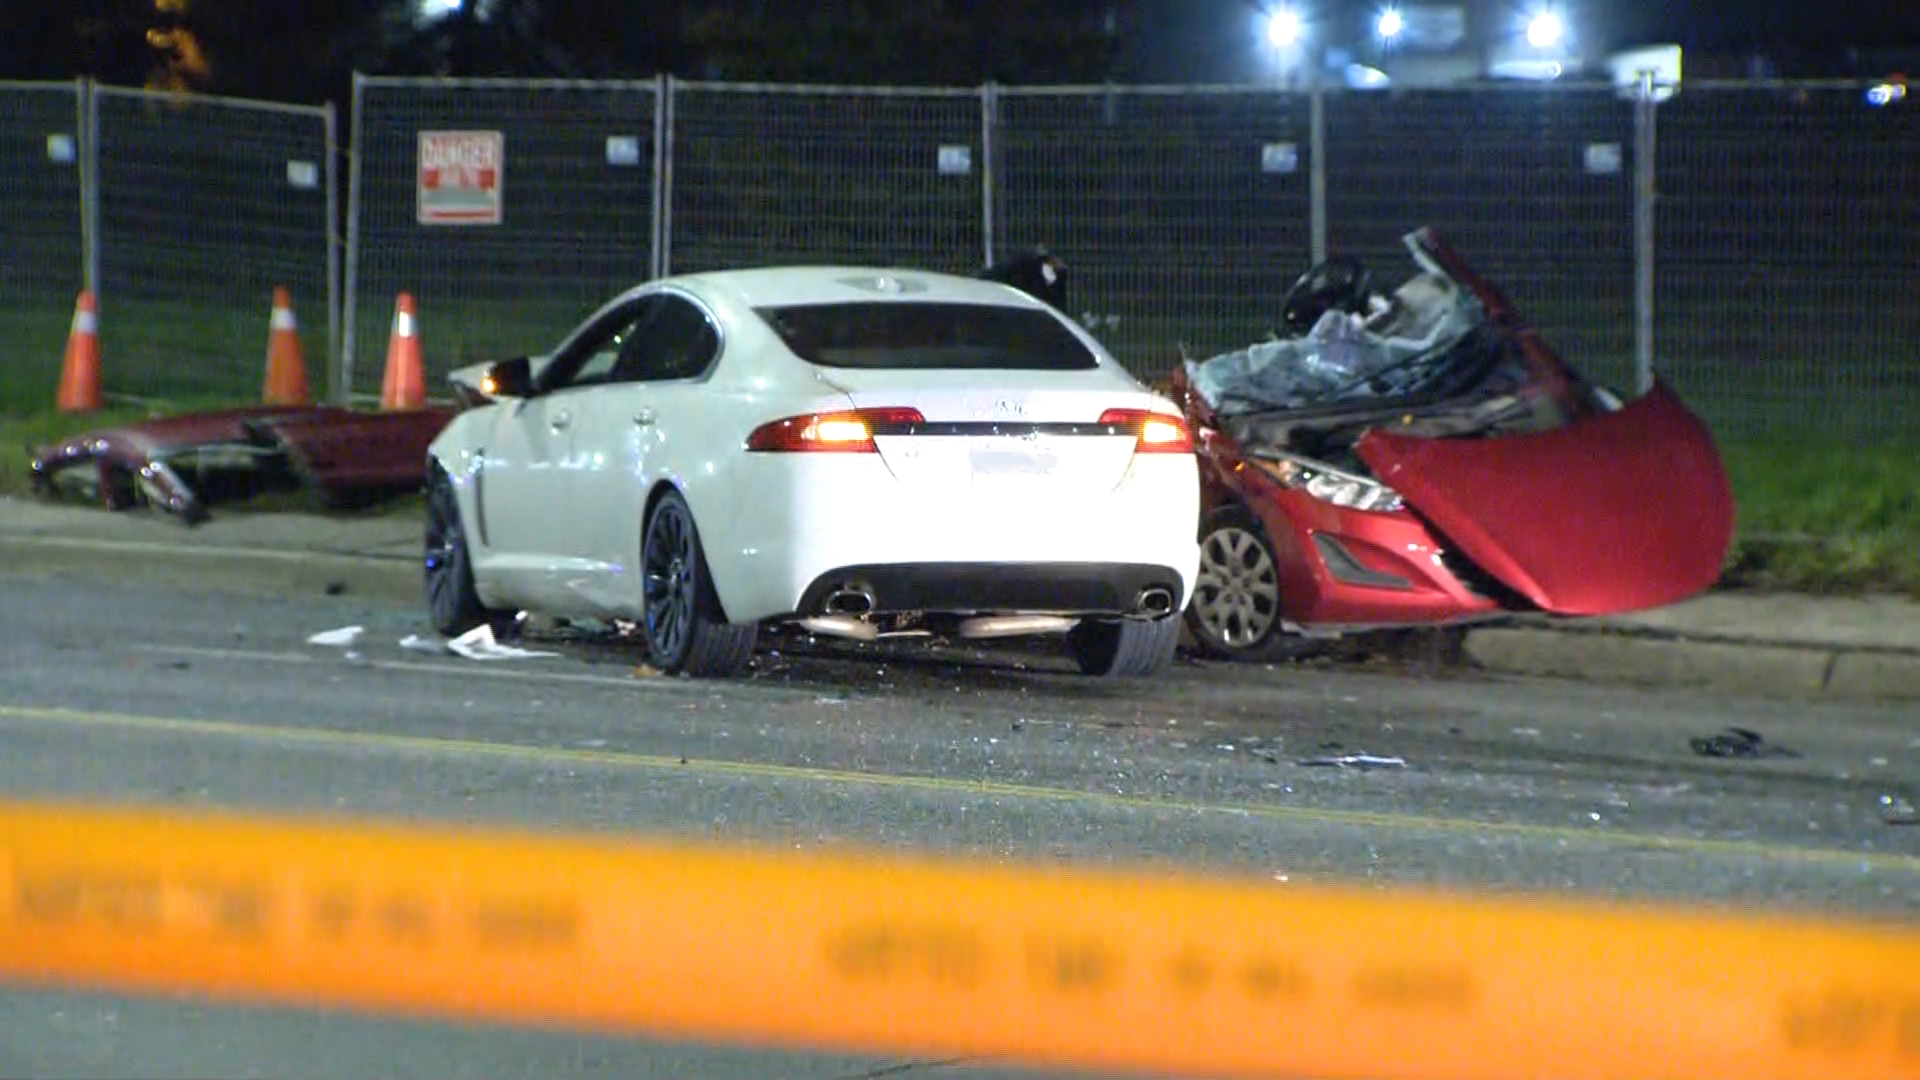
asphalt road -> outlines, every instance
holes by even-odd
[[[427,630],[414,608],[366,600],[0,576],[0,796],[87,797],[146,804],[337,812],[401,819],[546,825],[805,847],[843,845],[1096,864],[1194,867],[1284,880],[1414,884],[1910,917],[1920,909],[1920,829],[1883,822],[1878,798],[1920,786],[1920,726],[1910,709],[1690,696],[1398,666],[1250,667],[1186,664],[1151,684],[1109,685],[1080,678],[1056,652],[774,642],[749,680],[705,684],[636,671],[636,650],[600,635],[545,634],[525,644],[561,655],[488,664],[400,647],[400,638]],[[545,1076],[974,1074],[966,1065],[705,1047],[45,991],[0,991],[0,1072],[38,1076]],[[1687,741],[1732,725],[1756,730],[1780,755],[1729,761],[1696,756]],[[357,623],[367,629],[354,649],[307,645],[309,634]],[[1403,759],[1400,768],[1329,767],[1303,761],[1356,753]]]

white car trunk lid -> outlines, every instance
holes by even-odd
[[[822,375],[849,396],[856,408],[915,408],[926,420],[910,433],[876,433],[874,442],[890,471],[904,484],[928,487],[1093,494],[1113,489],[1125,478],[1135,446],[1134,434],[1099,424],[1108,409],[1149,409],[1153,398],[1130,383],[1098,372],[841,370]]]

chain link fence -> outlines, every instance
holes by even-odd
[[[289,289],[316,395],[324,391],[334,337],[331,110],[99,87],[91,94],[92,160],[97,163],[98,279],[103,380],[110,393],[163,400],[256,399],[260,396],[273,293],[278,286]]]
[[[50,403],[77,294],[84,286],[81,146],[83,90],[79,83],[0,83],[0,409],[24,410]]]
[[[1632,102],[1621,100],[1611,86],[1493,87],[1385,93],[1347,91],[1327,94],[1325,143],[1329,250],[1360,258],[1374,271],[1376,284],[1398,283],[1415,270],[1400,239],[1415,227],[1431,226],[1478,271],[1499,287],[1558,353],[1603,383],[1630,390],[1634,360]]]
[[[977,271],[984,261],[981,179],[983,145],[980,95],[964,90],[860,89],[684,83],[675,85],[671,108],[672,212],[668,220],[672,271],[691,272],[723,267],[817,262],[915,266],[957,272]]]
[[[1861,86],[1832,84],[1704,85],[1688,87],[1659,109],[1656,339],[1662,364],[1721,431],[1758,435],[1806,434],[1822,440],[1920,434],[1920,168],[1920,107],[1868,107]]]
[[[1239,88],[1112,88],[1054,90],[1010,89],[998,91],[993,126],[1001,252],[1043,247],[1064,259],[1072,311],[1138,376],[1156,380],[1178,365],[1183,348],[1198,358],[1265,338],[1279,322],[1279,300],[1310,259],[1308,99],[1304,96]]]
[[[338,395],[377,389],[396,294],[414,293],[433,382],[459,363],[542,350],[610,294],[660,273],[815,261],[911,265],[971,274],[988,261],[1042,246],[1067,260],[1072,311],[1141,377],[1159,379],[1180,360],[1240,347],[1271,332],[1286,289],[1320,249],[1363,259],[1389,284],[1409,270],[1400,237],[1431,224],[1504,290],[1570,361],[1623,390],[1635,379],[1635,107],[1612,87],[1570,85],[1308,93],[1248,87],[843,88],[701,83],[361,79],[354,86],[351,185],[335,185],[330,110],[59,84],[0,84],[0,346],[8,404],[50,395],[76,292],[98,286],[108,390],[157,400],[256,399],[272,288],[293,291],[312,370]],[[1658,369],[1727,437],[1912,438],[1920,429],[1920,258],[1920,173],[1909,165],[1920,136],[1920,106],[1872,107],[1856,83],[1691,83],[1655,111],[1654,334]],[[434,202],[428,173],[481,176],[479,203]],[[447,132],[466,142],[449,151],[422,141]]]
[[[349,226],[350,376],[355,393],[377,395],[398,293],[413,294],[431,392],[442,393],[445,372],[463,364],[547,350],[571,327],[614,293],[654,276],[660,104],[657,82],[360,79],[355,85],[353,215]],[[477,148],[496,155],[491,176],[469,175],[472,207],[420,195],[423,176],[422,133],[462,133],[428,150],[427,167],[454,156]]]

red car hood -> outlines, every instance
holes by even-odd
[[[1721,461],[1706,427],[1661,383],[1616,412],[1596,415],[1552,431],[1487,438],[1421,438],[1370,431],[1354,447],[1364,461],[1449,543],[1487,572],[1546,611],[1570,615],[1602,615],[1661,606],[1698,594],[1718,579],[1733,534],[1733,496]]]

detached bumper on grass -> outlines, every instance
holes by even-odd
[[[370,413],[329,406],[261,406],[175,416],[72,436],[36,450],[32,465],[34,489],[48,496],[84,491],[113,511],[153,505],[192,525],[206,519],[211,505],[271,492],[309,490],[333,507],[361,505],[387,495],[418,490],[425,481],[426,448],[454,414],[450,409]]]

